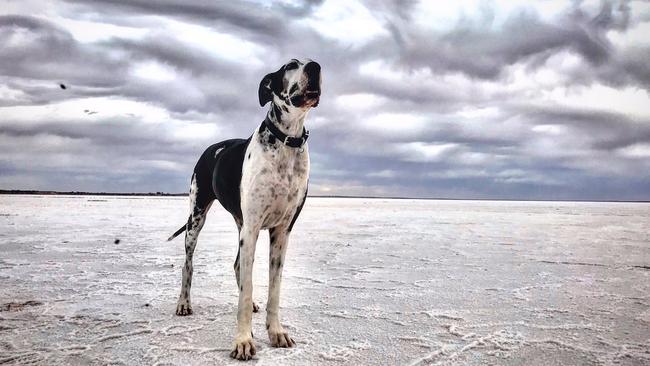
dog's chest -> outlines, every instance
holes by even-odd
[[[306,145],[301,149],[296,149],[283,146],[278,143],[271,145],[264,140],[265,136],[256,133],[251,140],[243,163],[241,192],[242,196],[242,206],[249,214],[261,217],[263,227],[272,227],[291,220],[297,207],[301,205],[306,193],[309,173],[309,162],[308,149]]]

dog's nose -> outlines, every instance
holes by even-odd
[[[311,75],[313,74],[318,75],[320,72],[321,67],[320,66],[317,62],[313,61],[310,61],[305,65],[304,69],[307,74]]]
[[[320,73],[321,67],[317,62],[311,61],[305,65],[304,70],[308,78],[308,85],[317,88],[320,86]]]

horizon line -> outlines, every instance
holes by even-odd
[[[587,202],[620,203],[650,203],[650,200],[627,200],[605,199],[552,199],[530,198],[456,198],[434,197],[385,196],[357,195],[321,195],[323,194],[311,195],[307,197],[322,198],[351,198],[374,199],[411,200],[423,200],[476,201],[513,201],[536,202]],[[86,196],[133,196],[149,197],[153,196],[164,197],[177,197],[188,196],[189,193],[148,192],[98,192],[76,191],[35,190],[0,189],[0,195],[63,195]]]

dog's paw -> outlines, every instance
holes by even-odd
[[[176,310],[176,315],[180,316],[184,316],[191,315],[193,312],[191,305],[188,300],[179,300]]]
[[[253,303],[253,313],[258,313],[259,311],[259,307],[254,301]]]
[[[256,353],[256,348],[254,344],[251,335],[246,337],[237,337],[234,343],[233,348],[230,354],[230,357],[235,359],[242,360],[250,360]]]
[[[277,329],[270,328],[268,332],[270,342],[273,347],[286,348],[290,348],[296,346],[295,342],[288,334],[285,330],[281,328]]]

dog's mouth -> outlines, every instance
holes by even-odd
[[[314,107],[318,106],[319,101],[320,97],[320,90],[308,90],[300,94],[298,94],[290,98],[292,106],[303,108],[304,107]]]
[[[320,94],[321,94],[320,90],[306,90],[304,94],[306,104],[311,104],[312,107],[316,107],[318,104],[320,98]]]
[[[309,100],[310,99],[316,99],[320,97],[320,91],[318,90],[309,90],[305,92],[305,98]]]

